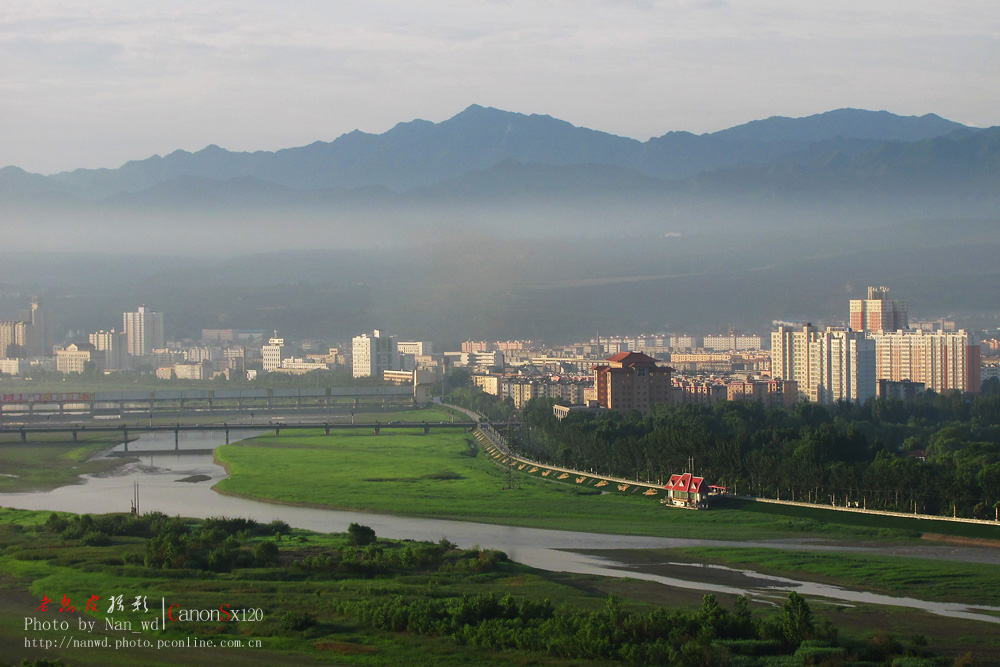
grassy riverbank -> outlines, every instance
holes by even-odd
[[[545,478],[495,464],[470,434],[449,432],[405,433],[334,432],[328,437],[320,433],[297,432],[292,435],[260,436],[216,450],[216,457],[230,472],[216,487],[219,492],[283,503],[546,528],[639,535],[712,538],[733,540],[796,537],[820,537],[830,539],[914,539],[918,532],[837,524],[733,510],[688,511],[660,506],[659,497],[599,487],[592,478],[581,484],[571,477],[561,483]]]
[[[93,459],[97,454],[119,443],[96,434],[81,434],[78,442],[66,441],[64,435],[47,435],[36,434],[26,443],[15,441],[0,441],[0,493],[46,490],[80,482],[82,475],[103,473],[122,465],[126,459]]]

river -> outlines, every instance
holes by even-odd
[[[639,569],[600,555],[575,551],[684,547],[689,546],[753,546],[785,549],[876,553],[1000,564],[1000,550],[947,546],[866,548],[828,545],[808,540],[777,540],[735,543],[727,541],[614,535],[520,527],[280,505],[221,495],[210,488],[227,474],[208,454],[177,454],[172,433],[150,433],[129,444],[129,451],[140,458],[108,475],[86,477],[82,483],[43,492],[0,494],[0,505],[13,508],[87,513],[128,512],[136,481],[139,486],[139,510],[191,517],[240,516],[266,522],[279,518],[292,526],[320,532],[344,532],[352,521],[370,526],[381,537],[427,541],[446,539],[465,548],[476,546],[504,551],[513,560],[543,570],[639,579],[674,587],[726,594],[745,594],[762,601],[777,601],[790,591],[843,604],[861,603],[913,608],[952,617],[1000,624],[1000,607],[956,604],[895,597],[721,567],[667,562]],[[180,450],[209,450],[221,444],[220,437],[208,432],[188,432],[180,435]],[[234,441],[245,435],[234,431],[230,435]],[[182,481],[190,477],[204,481]]]

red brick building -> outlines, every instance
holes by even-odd
[[[670,403],[672,393],[671,368],[657,366],[657,360],[645,354],[637,352],[622,352],[606,359],[608,363],[594,367],[594,383],[597,401],[600,406],[625,413],[635,409],[645,414],[653,405]]]

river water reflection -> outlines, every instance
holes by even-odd
[[[720,567],[673,563],[664,563],[639,569],[599,555],[572,551],[682,547],[687,546],[755,546],[784,549],[888,553],[1000,564],[1000,551],[991,549],[931,547],[901,549],[828,546],[800,540],[746,542],[612,535],[553,530],[278,505],[217,494],[211,487],[227,474],[208,454],[177,454],[173,434],[144,434],[128,448],[140,459],[111,475],[86,477],[85,482],[45,492],[0,494],[0,505],[14,508],[92,513],[122,512],[130,509],[134,483],[138,481],[140,510],[192,517],[241,516],[264,522],[280,519],[293,526],[320,532],[344,532],[352,521],[371,526],[380,537],[429,541],[448,540],[466,548],[477,546],[505,551],[513,560],[544,570],[639,579],[676,587],[717,593],[748,594],[755,598],[778,599],[792,589],[804,595],[848,603],[862,603],[908,607],[952,617],[1000,623],[1000,607],[974,606],[892,597]],[[214,433],[190,432],[182,434],[177,445],[180,450],[209,450],[222,443]],[[253,434],[230,433],[233,440]],[[205,481],[181,481],[189,477]]]

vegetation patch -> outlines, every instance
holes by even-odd
[[[0,478],[0,493],[46,490],[80,482],[83,475],[104,473],[117,468],[132,460],[128,457],[108,458],[95,458],[103,451],[111,448],[120,443],[114,440],[94,438],[75,442],[42,437],[36,434],[26,443],[16,442],[0,442],[0,468],[4,473]]]
[[[621,598],[598,591],[608,586],[630,590],[629,582],[536,571],[509,561],[500,551],[460,549],[451,544],[386,540],[364,525],[352,524],[345,533],[325,535],[239,518],[221,517],[200,521],[154,514],[77,516],[65,514],[0,510],[0,643],[5,659],[38,659],[41,655],[24,648],[23,618],[45,596],[68,596],[82,618],[101,621],[107,607],[84,613],[82,602],[97,594],[105,604],[110,594],[162,596],[192,609],[217,609],[221,599],[235,608],[261,609],[261,620],[251,623],[205,622],[198,625],[197,636],[222,640],[260,640],[253,659],[257,664],[308,664],[315,658],[344,656],[369,665],[538,664],[717,664],[768,665],[832,659],[841,664],[891,664],[898,658],[939,661],[926,642],[883,634],[855,635],[839,631],[792,593],[777,607],[750,608],[748,599],[705,596],[699,605],[689,605],[690,596],[659,596],[668,606]],[[246,660],[246,651],[194,650],[184,653],[131,648],[98,654],[69,649],[45,651],[44,658],[76,665],[209,664]],[[190,636],[191,629],[176,624],[147,637],[175,640]],[[962,650],[987,651],[988,638],[969,639]],[[110,614],[119,621],[138,618],[128,609]],[[88,545],[86,535],[101,534],[108,543]],[[111,633],[111,638],[145,636]]]

